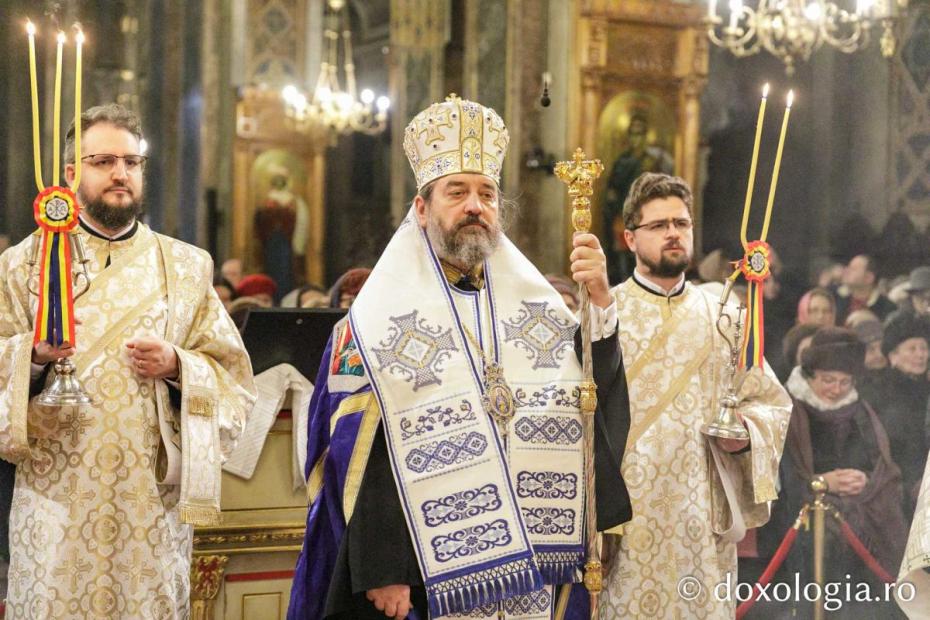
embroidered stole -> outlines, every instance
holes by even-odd
[[[713,350],[714,338],[702,323],[699,330],[682,330],[683,324],[694,314],[707,311],[702,298],[687,289],[680,299],[673,298],[673,309],[645,350],[639,353],[626,368],[626,373],[631,403],[637,403],[632,412],[633,416],[626,446],[627,451],[633,447],[659,418],[672,401],[696,375],[697,371]],[[677,344],[669,342],[676,334],[679,339],[686,331],[688,335],[688,363],[668,367],[666,353],[674,351]],[[631,281],[619,290],[634,295],[652,295]],[[625,317],[621,313],[621,324]]]
[[[584,558],[582,429],[578,387],[583,376],[574,351],[575,320],[558,295],[526,258],[506,238],[485,264],[486,287],[480,292],[463,292],[449,286],[424,232],[408,213],[350,311],[351,326],[380,409],[394,475],[425,584],[432,617],[465,612],[542,589],[543,584],[576,581]],[[471,331],[487,355],[503,367],[506,380],[514,392],[517,410],[502,438],[493,420],[482,410],[483,364],[481,353],[471,345],[464,329]]]

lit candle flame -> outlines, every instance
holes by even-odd
[[[76,34],[75,37],[77,44],[80,45],[84,43],[85,41],[85,36],[82,30],[79,29]]]
[[[792,107],[794,96],[793,90],[790,90],[787,96],[787,107],[790,108]]]
[[[32,20],[27,20],[26,28],[27,32],[27,34],[31,37],[35,35],[36,34],[36,30],[35,25],[30,21]]]
[[[58,44],[62,45],[66,43],[66,36],[64,32],[59,31],[58,35],[57,36],[57,40]]]
[[[770,87],[769,83],[765,83],[763,88],[762,97],[766,99],[769,93]]]

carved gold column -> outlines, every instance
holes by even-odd
[[[214,603],[224,578],[225,568],[229,558],[224,555],[193,556],[191,567],[191,620],[214,620]]]
[[[447,94],[443,89],[444,48],[447,42],[449,14],[449,0],[391,0],[390,65],[389,77],[392,106],[391,113],[391,201],[393,218],[398,223],[405,214],[415,190],[403,147],[404,130],[411,118],[434,102],[442,101]]]

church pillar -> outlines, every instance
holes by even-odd
[[[204,102],[202,84],[201,41],[204,5],[203,0],[187,0],[183,5],[183,56],[181,64],[181,96],[178,113],[179,151],[177,178],[177,237],[184,241],[203,246],[204,240],[198,235],[200,218],[205,209],[200,175],[201,155],[201,130],[204,118],[203,111]]]
[[[410,200],[417,189],[403,150],[404,129],[413,116],[433,103],[441,100],[448,94],[443,91],[444,48],[449,37],[449,0],[391,0],[390,50],[390,94],[392,105],[390,116],[391,146],[391,207],[394,224],[399,223],[408,209]]]
[[[899,210],[905,212],[920,229],[924,230],[930,222],[930,201],[926,198],[930,192],[930,134],[926,131],[930,120],[930,55],[925,44],[930,34],[930,6],[923,2],[913,3],[902,28],[903,32],[893,63],[890,85],[889,152],[887,158],[887,203],[885,207],[889,215]]]

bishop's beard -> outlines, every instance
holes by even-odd
[[[450,230],[445,230],[437,219],[430,214],[428,218],[426,230],[429,239],[439,257],[467,271],[472,269],[478,264],[488,258],[499,246],[502,233],[501,228],[497,224],[492,225],[479,216],[471,214],[459,222]],[[482,228],[464,228],[477,223]]]

